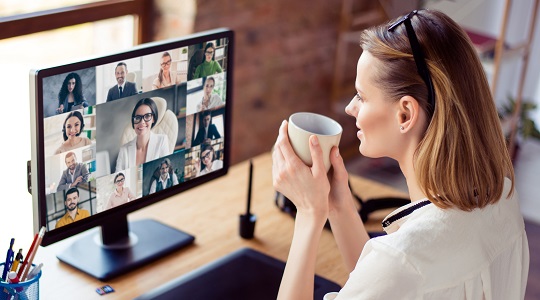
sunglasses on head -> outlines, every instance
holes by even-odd
[[[414,10],[400,19],[388,27],[388,32],[392,32],[400,25],[404,22],[406,29],[408,38],[418,73],[425,83],[428,89],[428,102],[434,109],[435,105],[435,94],[433,85],[431,77],[426,63],[425,56],[423,52],[414,30],[412,26],[411,19],[418,11]]]

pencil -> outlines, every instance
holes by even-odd
[[[29,257],[27,257],[26,262],[25,260],[26,264],[24,270],[22,274],[22,277],[19,277],[20,282],[21,282],[25,281],[32,264],[32,262],[44,236],[45,232],[45,227],[42,227],[39,232],[37,241],[35,243],[33,251],[31,252]]]

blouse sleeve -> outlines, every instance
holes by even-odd
[[[351,273],[346,283],[334,300],[351,299],[418,299],[421,294],[422,277],[413,266],[408,262],[405,254],[384,244],[371,240],[366,245],[363,251],[367,251],[367,254],[362,254],[355,268]],[[369,244],[379,243],[374,247]]]

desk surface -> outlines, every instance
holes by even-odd
[[[55,255],[72,243],[70,239],[42,248],[37,253],[35,261],[44,263],[43,275],[40,281],[40,294],[42,299],[131,299],[161,285],[165,282],[182,275],[238,249],[244,247],[252,248],[284,261],[286,261],[293,233],[294,220],[279,210],[274,203],[275,192],[272,186],[271,166],[272,162],[271,155],[267,153],[253,158],[254,169],[253,182],[252,211],[258,218],[255,231],[255,239],[245,240],[238,236],[238,216],[245,211],[249,165],[246,161],[230,168],[228,175],[145,208],[129,215],[130,220],[152,218],[196,236],[194,244],[161,259],[151,264],[104,283],[58,261]],[[316,273],[341,285],[347,280],[348,274],[343,264],[337,247],[330,231],[325,230],[321,238],[316,268]],[[354,191],[363,199],[382,196],[407,196],[404,193],[379,183],[351,175],[351,183]],[[104,297],[96,294],[95,289],[106,284],[111,285],[116,291]],[[365,223],[368,230],[381,231],[380,220],[376,214],[373,219]]]

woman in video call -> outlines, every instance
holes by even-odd
[[[157,89],[166,87],[180,83],[180,79],[177,75],[175,71],[171,71],[172,59],[171,55],[167,51],[162,54],[160,65],[160,70],[157,76],[154,80],[152,85],[152,89]]]
[[[337,146],[332,149],[330,156],[333,169],[327,175],[317,137],[311,135],[309,144],[314,166],[308,167],[295,155],[288,138],[286,121],[282,122],[273,153],[273,186],[292,201],[297,209],[292,244],[278,295],[278,299],[313,299],[314,270],[319,240],[327,218],[345,265],[350,274],[339,294],[326,294],[325,299],[416,299],[523,299],[527,280],[529,260],[528,244],[514,186],[514,173],[493,99],[481,63],[467,35],[459,25],[441,12],[420,9],[392,22],[362,31],[360,42],[363,52],[358,61],[354,96],[344,111],[356,120],[360,154],[369,157],[390,157],[397,161],[405,177],[412,203],[398,209],[385,218],[382,226],[388,234],[370,239],[358,214],[348,183],[348,175]]]
[[[143,98],[138,101],[133,110],[131,117],[131,123],[136,135],[134,139],[121,146],[116,163],[116,172],[118,172],[170,154],[168,137],[164,134],[153,133],[151,129],[156,125],[158,114],[158,110],[154,101],[149,98]]]
[[[204,95],[200,103],[197,104],[196,112],[207,110],[224,104],[222,100],[219,95],[213,92],[215,85],[215,79],[212,77],[205,77],[203,87],[203,91]]]
[[[64,80],[58,95],[58,107],[56,110],[58,114],[71,111],[77,109],[83,108],[89,106],[83,94],[83,85],[79,75],[76,73],[69,73]]]
[[[214,59],[215,53],[215,49],[214,44],[210,42],[206,44],[205,49],[204,56],[205,54],[205,59],[196,69],[194,75],[194,79],[213,75],[217,73],[223,73],[221,66]]]
[[[131,192],[129,188],[124,186],[125,182],[125,177],[123,173],[118,173],[114,178],[115,189],[111,194],[107,203],[105,209],[109,209],[126,203],[130,201],[135,199],[135,197]]]
[[[74,149],[86,146],[91,144],[91,140],[84,136],[80,136],[83,131],[84,127],[84,120],[82,115],[80,111],[72,111],[67,115],[65,120],[63,126],[62,132],[64,141],[60,147],[55,151],[55,154],[59,154]]]
[[[201,145],[200,160],[200,164],[196,163],[199,165],[198,175],[200,176],[222,168],[223,166],[223,161],[215,158],[215,152],[213,147],[209,144],[205,143]]]

